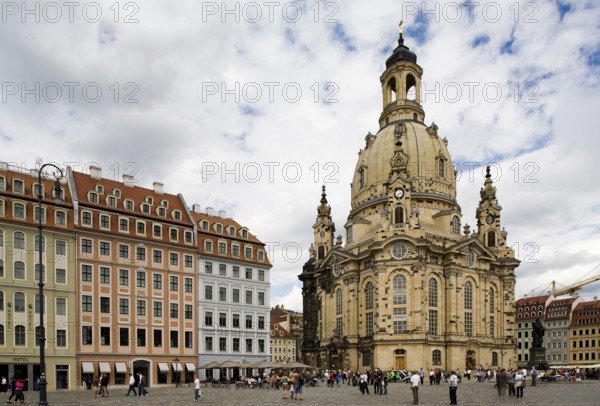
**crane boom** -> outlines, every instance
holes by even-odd
[[[555,297],[567,294],[571,294],[579,290],[586,285],[594,282],[600,280],[600,275],[596,275],[598,276],[591,277],[580,281],[574,284],[568,286],[562,289],[556,290],[555,283],[556,285],[556,281],[552,281],[552,293]]]

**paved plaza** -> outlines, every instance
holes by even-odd
[[[176,388],[172,387],[150,388],[150,396],[142,398],[124,396],[126,389],[112,387],[110,397],[96,399],[90,391],[48,393],[49,404],[53,406],[110,405],[132,406],[141,405],[172,405],[195,404],[210,406],[254,406],[299,404],[309,406],[400,405],[412,405],[412,394],[409,385],[401,383],[390,383],[387,396],[372,395],[372,385],[370,395],[362,395],[357,388],[344,386],[340,388],[316,387],[308,387],[304,389],[304,401],[281,400],[281,391],[262,389],[247,389],[203,388],[203,399],[199,402],[193,402],[193,389],[186,387]],[[524,391],[525,398],[518,400],[513,397],[499,399],[493,383],[476,384],[473,380],[462,383],[458,390],[458,405],[520,405],[535,406],[560,405],[564,406],[587,405],[600,405],[600,381],[586,381],[579,383],[540,383],[535,387],[527,386]],[[449,405],[448,388],[447,384],[431,386],[427,384],[419,388],[419,405]],[[35,392],[26,392],[27,405],[37,405],[39,393]],[[7,397],[0,399],[3,404]]]

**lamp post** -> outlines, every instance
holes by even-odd
[[[39,389],[39,406],[48,406],[47,397],[47,383],[45,375],[45,343],[46,341],[44,323],[44,298],[43,294],[44,286],[44,274],[42,265],[43,261],[43,237],[42,204],[43,195],[42,194],[42,172],[44,168],[49,166],[58,170],[58,173],[54,172],[55,181],[53,190],[55,203],[62,203],[62,191],[60,185],[60,181],[64,175],[61,169],[57,166],[51,163],[42,164],[38,171],[38,183],[37,187],[38,209],[38,254],[39,280],[38,284],[39,290],[39,296],[40,326],[38,338],[38,343],[40,347],[40,366]]]

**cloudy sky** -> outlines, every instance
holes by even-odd
[[[37,158],[85,171],[92,162],[101,165],[104,177],[120,180],[123,174],[133,174],[141,186],[151,187],[152,181],[162,181],[168,193],[183,193],[188,204],[224,210],[269,245],[273,266],[271,303],[301,310],[300,284],[297,276],[307,258],[321,187],[324,183],[340,235],[350,207],[350,184],[358,152],[368,132],[376,133],[382,106],[379,78],[396,43],[399,19],[404,19],[405,44],[415,51],[424,70],[422,93],[427,125],[435,121],[442,137],[446,137],[459,177],[458,198],[463,210],[463,223],[473,224],[485,165],[491,163],[503,212],[503,224],[522,264],[517,271],[517,295],[545,292],[553,279],[563,286],[600,273],[600,183],[595,165],[600,149],[600,4],[595,0],[560,1],[540,0],[461,3],[451,2],[350,1],[246,2],[149,1],[111,2],[2,2],[0,30],[0,81],[3,89],[0,110],[0,160],[32,168]],[[587,300],[600,293],[599,281],[581,292]]]

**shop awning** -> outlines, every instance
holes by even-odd
[[[116,373],[122,374],[127,372],[127,367],[125,362],[115,362],[115,367]]]
[[[93,374],[94,372],[94,366],[93,362],[82,362],[82,369],[83,373],[88,374]]]
[[[173,369],[174,371],[179,372],[183,371],[183,367],[181,362],[174,362],[173,364],[172,362]]]
[[[194,372],[196,371],[195,364],[193,363],[186,363],[185,366],[186,364],[186,369],[190,372]]]
[[[157,364],[160,372],[163,373],[167,373],[169,369],[167,363],[162,362],[158,362]]]
[[[100,373],[111,373],[111,369],[110,364],[109,362],[98,362]]]

